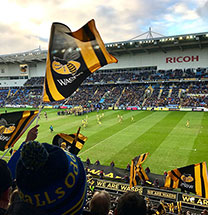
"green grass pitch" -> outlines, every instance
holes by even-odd
[[[127,164],[136,156],[146,152],[150,153],[147,159],[143,165],[144,167],[149,166],[153,173],[163,174],[165,170],[167,171],[178,167],[182,167],[191,164],[208,161],[208,113],[204,112],[188,112],[146,111],[104,110],[99,112],[99,114],[104,113],[104,117],[101,119],[102,125],[97,124],[96,113],[98,112],[88,113],[88,124],[87,128],[81,128],[80,133],[89,137],[79,155],[84,162],[88,156],[92,163],[99,159],[102,165],[109,165],[112,160],[114,161],[116,166],[121,168],[125,168]],[[37,141],[51,143],[54,136],[58,133],[75,133],[86,115],[82,116],[57,116],[57,110],[51,109],[44,109],[38,122],[40,125]],[[25,138],[28,129],[24,135],[19,139],[14,148],[17,148]],[[123,122],[119,124],[118,114],[123,115]],[[49,127],[51,124],[55,128],[53,133],[50,132]],[[190,122],[190,128],[185,127],[188,119]],[[21,110],[23,109],[8,109],[8,112]],[[46,110],[48,114],[47,121],[44,116]],[[0,109],[0,112],[3,113],[5,109]],[[30,127],[35,126],[35,121]],[[134,118],[133,122],[131,119],[132,115]]]

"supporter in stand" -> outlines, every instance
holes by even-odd
[[[87,156],[86,163],[88,167],[90,164],[90,160]]]
[[[128,162],[126,169],[128,171],[130,171],[130,164]]]
[[[118,70],[114,71],[100,71],[87,78],[83,83],[90,83],[90,85],[83,85],[79,87],[79,91],[77,91],[66,101],[65,105],[70,105],[74,107],[80,105],[84,106],[86,113],[90,108],[94,109],[101,105],[105,108],[117,106],[124,108],[128,106],[163,107],[171,105],[175,105],[183,107],[208,107],[208,92],[207,88],[208,82],[203,80],[203,79],[208,77],[208,73],[207,68],[201,68],[195,69],[189,68],[182,70],[183,69],[157,70],[152,68],[148,70],[140,70],[132,72],[128,71],[122,71]],[[0,102],[1,106],[7,105],[24,106],[29,105],[37,108],[41,100],[42,90],[40,83],[43,83],[44,77],[33,77],[24,84],[28,87],[0,89]],[[150,84],[146,81],[155,81],[150,85],[153,87],[153,91],[147,97],[146,91]],[[50,105],[55,105],[60,106],[60,102],[56,101],[54,102],[50,102]],[[161,80],[165,81],[161,84]]]
[[[11,173],[7,165],[6,161],[0,159],[0,215],[4,215],[8,207],[10,198],[10,194],[12,183],[12,178]]]
[[[114,167],[115,165],[114,161],[113,160],[110,164],[111,167]]]
[[[122,195],[119,199],[118,202],[117,207],[115,210],[115,215],[135,215],[139,214],[140,215],[146,215],[146,205],[145,201],[141,195],[138,192],[128,191]]]
[[[104,176],[104,171],[102,170],[100,170],[99,176],[102,180]]]
[[[167,171],[164,171],[164,176],[166,177],[168,175]]]
[[[154,187],[160,188],[159,187],[159,182],[158,178],[156,178],[153,183]]]
[[[91,215],[108,215],[109,212],[111,207],[111,201],[109,193],[105,191],[101,191],[99,192],[95,192],[95,193],[92,198],[90,202],[90,209]]]
[[[150,172],[150,168],[148,167],[147,166],[145,170],[146,174],[149,174]]]
[[[208,210],[204,209],[201,213],[203,215],[208,215]]]
[[[12,204],[11,204],[5,214],[6,215],[50,215],[46,213],[40,209],[28,203],[21,201],[16,201]]]
[[[21,202],[15,203],[11,205],[8,214],[16,215],[25,214],[39,214],[60,215],[65,213],[70,214],[81,214],[85,203],[86,187],[86,174],[81,160],[75,155],[67,153],[59,147],[45,143],[40,143],[34,140],[37,136],[37,125],[29,131],[26,140],[12,157],[9,162],[9,165],[14,177],[16,178],[16,182],[20,196]],[[33,207],[38,207],[34,211],[38,210],[41,212],[33,213]],[[46,204],[40,204],[39,196],[45,203]],[[27,201],[28,197],[31,201]],[[14,212],[18,209],[18,213]],[[74,206],[78,206],[78,208]]]
[[[95,165],[100,165],[100,161],[98,160],[96,160]]]

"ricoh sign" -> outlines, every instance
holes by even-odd
[[[194,62],[198,62],[199,60],[199,56],[197,55],[195,56],[186,56],[170,57],[166,57],[166,62],[167,64],[172,63],[170,64],[177,63],[183,63]]]

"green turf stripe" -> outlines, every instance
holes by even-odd
[[[93,127],[92,126],[90,132],[87,127],[86,132],[86,133],[90,141],[88,141],[88,142],[83,149],[83,151],[93,146],[109,137],[127,127],[131,122],[130,117],[134,114],[129,111],[123,111],[119,112],[114,112],[116,113],[112,115],[110,119],[106,120],[104,116],[104,119],[100,121],[102,121],[102,125],[100,127],[95,120]],[[136,121],[146,116],[151,114],[151,112],[144,112],[140,111],[142,112],[135,112],[134,116]],[[118,118],[117,117],[118,113],[123,116],[123,122],[121,123],[118,122]]]
[[[150,153],[146,162],[144,163],[147,163],[150,158],[163,141],[169,134],[171,131],[184,115],[185,113],[178,114],[177,112],[165,112],[167,113],[161,112],[157,112],[155,113],[156,123],[152,122],[152,119],[147,122],[148,124],[152,125],[144,134],[140,135],[126,147],[115,156],[118,161],[120,166],[124,161],[125,160],[119,160],[119,154],[125,154],[128,158],[129,156],[129,162],[136,156],[143,153],[148,152]],[[156,162],[158,161],[153,161]]]
[[[198,134],[198,127],[200,127],[202,116],[203,118],[203,112],[196,115],[193,113],[187,112],[183,118],[181,113],[178,113],[176,117],[181,120],[176,124],[171,126],[173,128],[155,151],[151,155],[145,164],[145,166],[150,165],[153,172],[162,173],[166,170],[171,170],[178,167],[182,167],[188,165],[188,160],[190,153],[194,150],[192,149],[194,141]],[[190,120],[190,128],[187,128],[186,125],[187,120]]]
[[[138,155],[138,151],[145,152],[150,150],[150,155],[144,163],[144,167],[148,165],[151,168],[152,172],[162,173],[164,169],[169,170],[176,166],[179,167],[189,164],[203,161],[207,161],[208,147],[208,113],[204,112],[157,112],[145,111],[147,114],[145,118],[143,111],[127,111],[117,110],[115,111],[109,110],[104,112],[105,116],[102,120],[102,125],[98,126],[96,119],[96,112],[90,113],[89,115],[89,126],[85,129],[81,129],[81,133],[89,137],[88,141],[86,143],[86,149],[98,143],[98,146],[93,149],[95,150],[89,150],[91,160],[94,161],[101,156],[101,164],[109,164],[113,159],[118,167],[126,167],[126,165],[134,156]],[[43,142],[50,142],[55,134],[60,132],[67,133],[75,133],[82,120],[86,116],[57,116],[57,110],[44,109],[42,113],[43,115],[39,121],[40,126],[39,129],[38,141]],[[123,114],[125,122],[121,124],[118,123],[117,114]],[[24,140],[29,129],[28,129],[20,140],[15,145],[16,149],[23,139]],[[8,113],[27,109],[17,109],[8,108]],[[55,132],[51,134],[49,130],[50,123],[54,126]],[[190,128],[185,128],[186,120],[190,119]],[[48,115],[48,121],[44,117],[44,111],[47,111]],[[134,115],[135,122],[131,123],[131,115]],[[115,135],[110,136],[113,132],[114,127],[116,131]],[[96,142],[97,135],[99,138],[100,142]],[[85,159],[88,154],[81,156]],[[4,107],[0,112],[5,112]],[[170,134],[166,134],[168,130]],[[160,166],[161,162],[164,166]],[[196,147],[196,153],[194,150]]]
[[[58,115],[52,117],[53,119],[53,121],[46,120],[43,116],[40,121],[41,125],[39,134],[38,141],[43,142],[47,137],[47,142],[50,143],[51,143],[54,136],[58,133],[64,133],[68,134],[72,133],[76,133],[77,130],[80,125],[81,127],[81,121],[86,118],[86,115],[80,116],[69,115],[59,116],[56,116]],[[96,113],[94,112],[95,113],[90,113],[88,118],[89,124],[95,124],[96,117]],[[105,114],[107,118],[110,117],[115,114],[115,113],[111,111],[106,111]],[[81,133],[84,135],[88,136],[87,129],[86,130],[82,128],[81,129],[80,133]],[[49,132],[49,126],[52,124],[54,128],[54,132],[52,133]],[[44,134],[45,131],[45,136]]]
[[[39,129],[39,134],[37,139],[39,142],[43,142],[52,143],[53,137],[58,133],[67,133],[67,134],[76,132],[79,126],[81,126],[81,121],[86,118],[86,115],[80,116],[68,115],[58,116],[57,114],[57,110],[53,113],[52,117],[49,113],[48,115],[48,119],[46,120],[42,111],[41,116],[41,117],[38,122],[41,125]],[[118,111],[99,111],[99,114],[104,113],[104,118],[100,121],[102,121],[102,126],[98,126],[96,118],[97,112],[89,113],[88,116],[88,127],[85,129],[81,128],[81,133],[89,138],[88,142],[86,143],[91,142],[90,134],[91,135],[97,133],[100,129],[100,131],[108,127],[109,127],[109,122],[111,126],[114,122],[110,121],[114,119],[116,119],[115,120],[117,124],[116,118],[117,120]],[[24,136],[17,142],[19,143],[15,144],[15,148],[18,148],[20,143],[24,141],[25,137]],[[130,112],[128,111],[119,111],[119,114],[121,114],[125,116],[125,114],[130,114]],[[54,132],[51,133],[49,130],[49,126],[52,124],[54,128]],[[31,125],[34,126],[35,124]]]
[[[90,121],[86,130],[86,133],[89,138],[89,139],[93,140],[95,135],[96,136],[97,136],[96,134],[104,132],[106,128],[109,128],[109,126],[112,126],[118,123],[117,116],[119,114],[123,116],[124,118],[125,119],[129,117],[130,113],[130,111],[107,111],[102,119],[100,120],[102,124],[98,126],[96,114],[94,120],[92,120]],[[106,113],[111,113],[107,115]],[[100,113],[99,115],[101,115]]]
[[[131,122],[130,118],[132,115],[133,114],[129,111],[124,111],[126,112],[118,112],[122,114],[124,118],[124,121],[121,123],[118,122],[118,117],[117,119],[118,111],[117,113],[116,111],[116,115],[106,122],[106,126],[103,122],[102,126],[100,126],[96,124],[95,128],[92,130],[94,131],[93,135],[89,136],[90,141],[86,144],[84,149],[83,150],[83,151],[87,149],[108,138],[126,128]],[[134,114],[135,122],[147,116],[151,115],[151,112],[144,112],[140,111],[142,112],[135,112],[136,114],[135,116]]]
[[[89,157],[94,160],[98,159],[98,155],[100,157],[99,158],[103,164],[108,164],[109,158],[114,159],[114,157],[116,161],[116,155],[118,151],[120,152],[122,149],[126,147],[134,141],[137,137],[141,135],[159,121],[167,115],[168,115],[168,112],[164,113],[148,112],[141,112],[141,114],[136,116],[135,115],[135,120],[133,124],[129,119],[128,121],[124,121],[124,123],[118,126],[114,126],[110,128],[107,133],[103,133],[107,136],[106,137],[103,141],[99,142],[88,150],[87,153],[81,153],[84,155]],[[128,158],[125,153],[121,154],[119,153],[119,157],[125,159],[125,160]],[[131,148],[130,147],[128,151],[132,152]],[[84,159],[84,156],[81,157]],[[105,151],[105,153],[101,152]],[[157,116],[159,115],[160,117]]]
[[[208,164],[208,128],[208,113],[203,112],[203,117],[201,121],[201,125],[197,127],[198,129],[198,134],[196,138],[193,146],[193,150],[191,152],[189,156],[189,158],[188,162],[191,163],[199,163],[204,161]],[[196,148],[196,152],[195,150]],[[198,114],[197,115],[198,117]]]

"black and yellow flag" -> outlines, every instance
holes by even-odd
[[[132,188],[132,187],[137,185],[136,176],[137,175],[139,176],[140,180],[146,181],[150,179],[149,178],[144,170],[141,165],[146,159],[149,153],[146,153],[142,154],[136,157],[131,161],[130,174],[130,188]]]
[[[61,133],[54,136],[53,141],[53,145],[55,145],[62,146],[60,145],[64,142],[66,145],[66,150],[72,153],[77,155],[84,145],[84,144],[88,138],[80,133],[79,132],[77,136],[77,133],[73,134],[67,134]]]
[[[165,183],[165,187],[180,188],[196,194],[205,198],[208,198],[208,179],[206,162],[202,162],[202,163],[195,164],[180,168],[169,171]]]
[[[103,66],[112,63],[117,63],[117,59],[108,53],[102,40],[96,28],[94,20],[91,20],[79,30],[73,32],[65,25],[61,23],[53,23],[51,28],[51,32],[47,57],[46,68],[46,72],[44,86],[44,92],[43,101],[47,102],[52,101],[57,101],[62,100],[70,96],[88,76]]]
[[[22,135],[38,115],[38,110],[34,111],[23,111],[0,114],[0,150],[3,151],[8,148],[13,146],[16,142]]]

